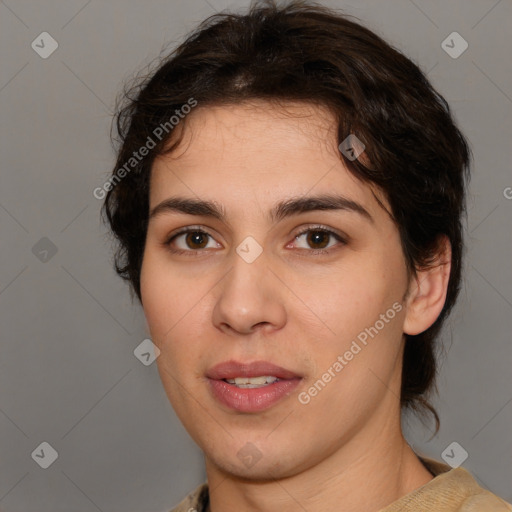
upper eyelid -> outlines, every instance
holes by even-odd
[[[176,237],[189,232],[201,232],[206,234],[214,238],[214,235],[204,228],[200,226],[196,226],[192,225],[193,226],[186,226],[182,228],[180,228],[176,231],[174,231],[166,237],[166,241],[170,241]]]

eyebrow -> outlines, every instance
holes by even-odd
[[[275,223],[280,221],[285,218],[302,213],[321,210],[339,210],[357,213],[368,220],[373,223],[374,220],[368,211],[360,204],[341,195],[324,194],[322,195],[291,198],[280,202],[269,211],[269,218],[271,222]],[[183,197],[170,197],[157,205],[151,209],[149,217],[151,219],[167,213],[181,213],[198,216],[202,216],[215,218],[227,224],[227,216],[223,207],[212,201],[195,199]]]

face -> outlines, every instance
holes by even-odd
[[[258,479],[294,475],[375,435],[398,417],[403,327],[407,308],[402,301],[408,286],[408,275],[397,228],[376,197],[387,207],[386,199],[376,190],[356,179],[344,166],[336,142],[335,120],[327,110],[299,103],[288,103],[287,114],[269,103],[253,104],[198,108],[188,117],[182,143],[170,154],[159,157],[153,165],[150,188],[150,217],[141,274],[142,303],[152,339],[161,351],[156,363],[167,395],[184,426],[206,455],[207,465],[229,474]]]

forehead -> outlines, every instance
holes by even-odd
[[[248,207],[250,199],[259,198],[260,205],[265,199],[274,203],[279,199],[311,193],[328,193],[334,190],[366,204],[370,210],[378,206],[374,196],[376,189],[354,177],[345,166],[339,152],[337,137],[338,128],[334,114],[325,107],[299,102],[288,102],[280,105],[259,100],[233,105],[198,107],[178,127],[182,140],[172,152],[158,157],[153,164],[150,191],[150,204],[154,205],[172,194],[185,195],[229,203],[235,199],[238,206]],[[385,202],[381,194],[380,201]]]
[[[201,106],[196,107],[178,127],[183,135],[183,140],[172,154],[173,159],[180,159],[183,165],[198,156],[198,152],[214,150],[219,157],[218,151],[221,147],[229,151],[229,158],[235,158],[237,154],[250,155],[254,158],[276,150],[283,155],[294,150],[299,146],[314,149],[317,156],[319,151],[336,153],[336,137],[337,129],[335,117],[326,107],[302,102],[283,102],[279,103],[261,100],[252,100],[236,104]],[[186,151],[191,144],[193,151]]]

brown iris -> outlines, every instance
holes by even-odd
[[[313,248],[320,249],[324,248],[328,243],[330,235],[326,232],[318,230],[310,230],[307,235],[307,241]],[[322,246],[317,248],[316,244],[320,244]],[[322,238],[326,243],[322,245]]]
[[[203,248],[207,245],[208,241],[208,234],[198,231],[193,231],[186,234],[186,243],[188,247],[193,248]],[[192,241],[192,246],[188,243]]]

